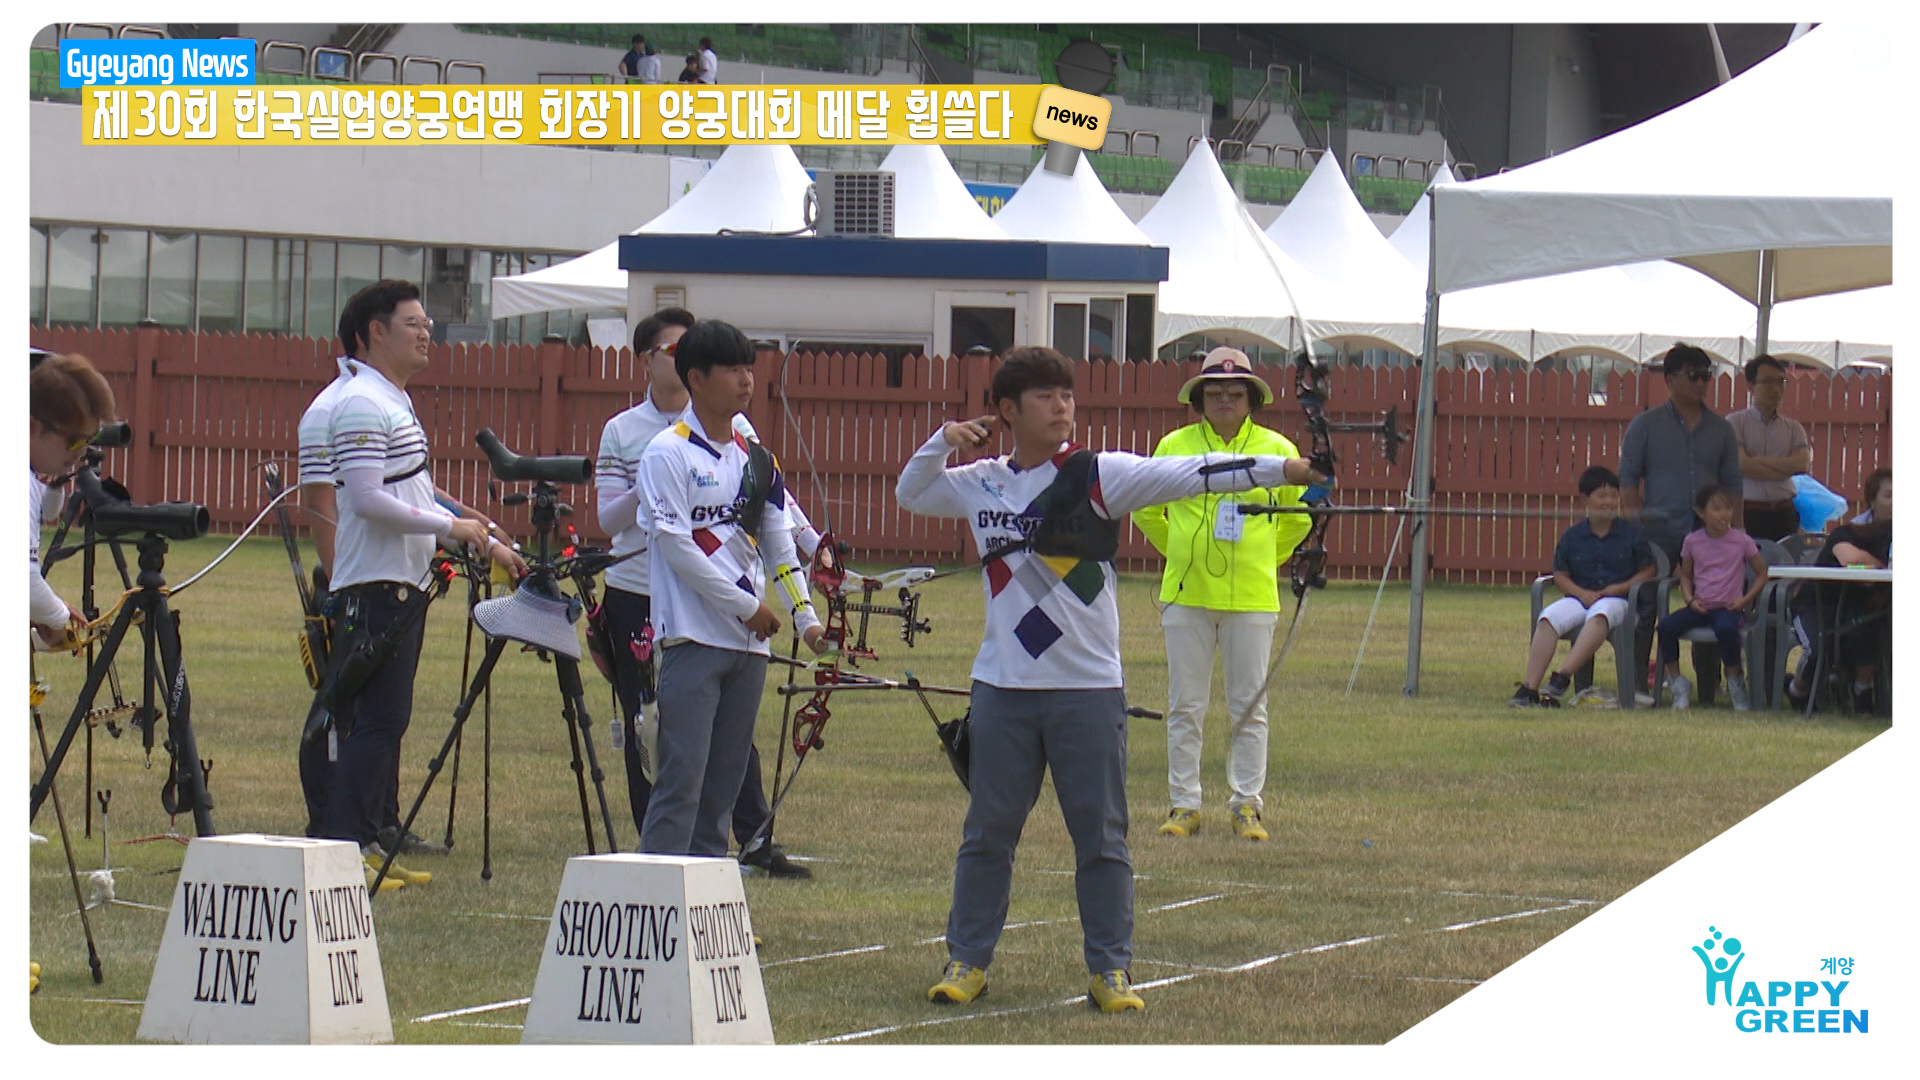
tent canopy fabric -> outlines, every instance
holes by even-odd
[[[1408,354],[1420,350],[1421,282],[1377,228],[1354,196],[1336,155],[1325,154],[1294,199],[1266,230],[1266,236],[1322,285],[1313,303],[1303,302],[1303,314],[1312,337],[1366,346],[1387,346]]]
[[[1845,86],[1852,101],[1887,102],[1903,99],[1893,27],[1849,23],[1823,25],[1724,85],[1634,127],[1504,174],[1433,189],[1433,226],[1439,239],[1432,279],[1440,292],[1590,268],[1667,258],[1693,266],[1748,300],[1758,302],[1759,252],[1776,250],[1775,300],[1792,299],[1891,283],[1892,197],[1898,170],[1868,167],[1844,153],[1797,155],[1790,166],[1776,166],[1762,157],[1787,132],[1816,133],[1823,145],[1854,149],[1884,144],[1886,116],[1869,108],[1840,108],[1813,88]]]
[[[659,215],[631,232],[635,234],[708,234],[728,230],[784,232],[803,228],[804,198],[809,178],[789,145],[729,145],[699,184]],[[628,275],[618,267],[617,242],[539,271],[493,280],[492,317],[505,318],[556,310],[626,309]]]
[[[1229,185],[1208,144],[1199,142],[1174,180],[1139,223],[1139,230],[1152,242],[1170,250],[1170,278],[1161,287],[1156,313],[1155,346],[1159,347],[1195,332],[1236,344],[1263,344],[1286,349],[1296,344],[1296,301],[1303,309],[1317,303],[1320,287],[1313,275],[1280,250],[1264,234]]]
[[[1008,238],[1005,230],[994,222],[966,188],[940,146],[929,144],[897,144],[877,168],[895,173],[895,237],[914,238],[1002,240]]]
[[[1069,178],[1048,171],[1038,162],[1026,180],[992,220],[1012,239],[1109,244],[1151,244],[1148,238],[1113,200],[1084,154],[1077,157],[1075,173]]]

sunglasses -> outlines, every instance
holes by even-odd
[[[657,346],[650,351],[670,357],[676,356],[678,341]]]

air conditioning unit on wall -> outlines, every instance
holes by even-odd
[[[810,221],[819,236],[893,237],[895,228],[895,173],[888,171],[823,170],[818,172],[810,191]]]

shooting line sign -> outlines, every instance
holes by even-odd
[[[240,1044],[391,1043],[391,1023],[361,855],[354,844],[338,841],[242,834],[193,839],[184,860],[138,1029],[139,1039],[171,1042]]]
[[[563,876],[523,1032],[523,1043],[690,1044],[771,1044],[774,1039],[738,863],[728,858],[616,854],[570,858]]]

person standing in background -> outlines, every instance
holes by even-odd
[[[1799,530],[1799,519],[1793,503],[1795,492],[1792,477],[1808,472],[1811,459],[1810,443],[1802,424],[1779,413],[1787,378],[1787,366],[1776,358],[1760,354],[1746,364],[1743,372],[1751,395],[1751,405],[1726,417],[1735,433],[1741,469],[1745,532],[1753,538],[1779,541]]]

